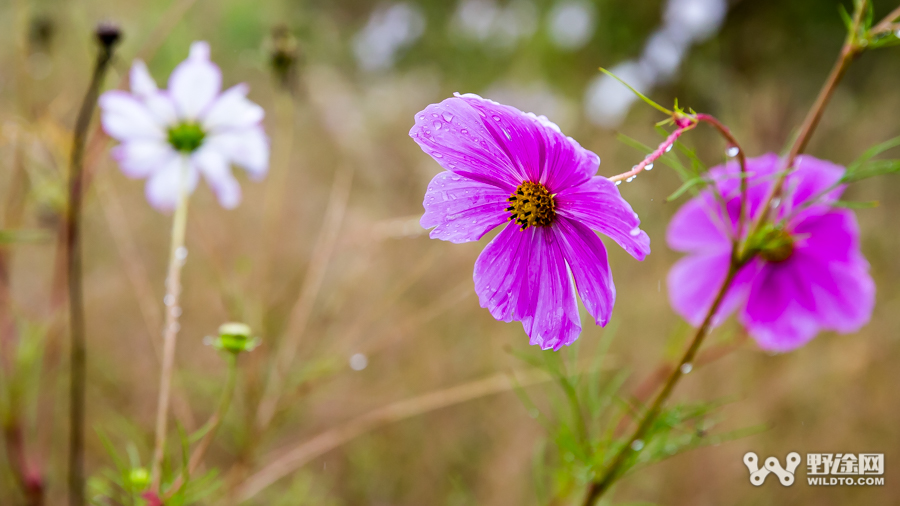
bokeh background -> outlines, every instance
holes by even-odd
[[[527,351],[527,338],[519,325],[496,322],[478,304],[471,279],[473,263],[486,242],[458,245],[431,240],[417,224],[426,183],[441,169],[406,136],[417,111],[456,92],[472,92],[547,116],[602,159],[600,174],[624,173],[645,154],[616,139],[619,132],[652,145],[661,139],[652,124],[664,118],[596,70],[610,68],[665,106],[673,102],[715,115],[728,125],[750,155],[782,150],[812,102],[844,39],[838,1],[814,0],[410,0],[403,2],[356,0],[130,0],[10,0],[0,3],[0,193],[4,227],[39,231],[27,242],[5,247],[11,279],[11,309],[20,330],[6,342],[36,340],[43,353],[26,401],[26,442],[47,473],[49,504],[63,503],[67,375],[64,317],[55,278],[56,243],[71,131],[95,52],[89,33],[98,20],[116,21],[125,35],[106,88],[120,86],[135,55],[141,53],[161,85],[195,40],[208,40],[227,85],[248,82],[251,99],[265,107],[272,150],[271,172],[263,182],[242,181],[244,200],[236,210],[224,211],[203,184],[191,200],[175,413],[180,422],[195,429],[212,412],[224,375],[224,361],[202,340],[225,321],[245,321],[262,337],[263,346],[243,359],[236,401],[206,462],[222,470],[223,491],[232,492],[269,461],[318,435],[342,436],[345,422],[379,407],[431,393],[446,401],[446,389],[527,367],[509,351]],[[899,180],[886,178],[859,183],[846,194],[850,200],[879,201],[878,207],[858,211],[864,246],[879,292],[872,322],[855,335],[823,334],[801,350],[776,356],[760,352],[751,341],[689,375],[676,392],[678,400],[725,400],[715,431],[764,426],[752,436],[683,453],[626,478],[615,492],[616,502],[706,505],[819,504],[899,504],[900,289]],[[548,434],[507,387],[501,392],[435,409],[377,426],[313,456],[250,499],[249,504],[312,505],[538,505],[534,461]],[[146,461],[152,444],[163,289],[171,217],[152,210],[143,198],[143,183],[125,178],[106,153],[110,143],[95,133],[87,159],[93,177],[85,209],[85,262],[89,352],[88,422],[123,450],[130,445]],[[664,246],[665,225],[680,203],[665,200],[681,183],[672,171],[660,166],[619,188],[641,217],[655,249],[640,263],[609,242],[618,295],[612,331],[586,324],[580,342],[583,357],[612,338],[608,365],[628,372],[626,396],[681,350],[688,329],[668,307],[664,276],[678,256]],[[872,145],[900,134],[900,55],[894,48],[862,55],[839,87],[807,151],[820,157],[847,164]],[[883,487],[782,487],[772,476],[762,488],[751,487],[741,456],[748,451],[783,457],[788,453],[886,453]],[[266,433],[252,431],[263,382],[285,336],[299,343],[287,390]],[[709,166],[725,161],[725,145],[703,126],[684,139]],[[111,464],[95,430],[88,433],[88,466],[93,473]],[[5,460],[0,462],[0,505],[21,501]],[[288,73],[272,72],[273,50],[297,59]],[[740,331],[732,325],[717,331],[713,340],[733,340]],[[554,394],[552,384],[527,387],[535,398]],[[887,0],[875,0],[876,19],[896,6]]]

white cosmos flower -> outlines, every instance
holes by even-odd
[[[241,201],[241,188],[231,171],[231,163],[244,168],[253,179],[263,178],[268,168],[269,146],[261,122],[264,116],[264,109],[245,98],[249,88],[242,83],[221,92],[221,71],[209,59],[209,45],[205,42],[193,42],[187,59],[178,65],[169,77],[168,90],[159,90],[143,61],[135,60],[130,73],[131,93],[119,90],[109,91],[100,96],[101,120],[106,132],[121,143],[111,151],[125,175],[134,178],[147,178],[146,196],[151,205],[160,210],[172,210],[178,202],[180,179],[184,170],[188,192],[194,192],[201,174],[214,191],[221,205],[226,208],[234,208]]]

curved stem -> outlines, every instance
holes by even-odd
[[[736,157],[738,159],[740,170],[740,190],[741,204],[739,212],[738,225],[735,242],[739,242],[743,231],[747,210],[747,177],[745,152],[728,128],[713,116],[701,113],[695,116],[698,121],[702,121],[707,123],[714,127],[726,141],[730,145],[738,150]]]
[[[158,493],[161,477],[161,468],[164,457],[172,376],[174,371],[175,346],[179,326],[178,321],[181,311],[179,304],[181,291],[181,270],[186,257],[186,251],[184,247],[188,205],[188,195],[187,186],[188,168],[187,161],[184,159],[179,186],[179,202],[174,214],[171,241],[170,257],[166,282],[166,294],[164,300],[166,308],[166,316],[163,334],[163,358],[156,420],[155,443],[151,472],[152,481],[151,490]]]
[[[190,477],[201,463],[205,454],[212,442],[223,419],[229,408],[234,392],[237,374],[237,356],[232,353],[227,353],[228,368],[226,384],[221,396],[217,409],[201,429],[204,433],[198,445],[190,456],[186,473],[182,473],[174,482],[164,497],[166,499],[170,498],[176,494],[185,483],[185,479]]]
[[[669,151],[679,137],[685,132],[696,126],[696,121],[685,121],[664,140],[654,151],[649,154],[638,164],[628,171],[608,178],[611,181],[618,184],[623,180],[628,181],[644,170],[656,160]]]
[[[636,429],[627,441],[618,451],[600,479],[592,482],[584,501],[584,506],[592,506],[608,489],[619,476],[624,465],[632,452],[632,446],[635,442],[643,438],[654,422],[677,384],[684,374],[683,367],[687,364],[691,364],[711,326],[713,320],[735,275],[740,267],[736,261],[732,261],[731,265],[713,303],[707,313],[703,322],[694,335],[688,348],[647,411]]]

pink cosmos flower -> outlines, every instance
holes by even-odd
[[[131,93],[115,90],[104,93],[99,100],[104,130],[121,144],[113,148],[112,154],[126,175],[133,178],[147,178],[146,196],[151,205],[162,210],[174,209],[179,198],[180,178],[185,174],[188,192],[193,192],[201,174],[211,186],[223,208],[234,208],[241,200],[241,189],[230,168],[231,164],[242,166],[253,179],[263,178],[268,168],[269,147],[261,123],[265,112],[246,98],[248,87],[242,83],[221,92],[221,71],[209,59],[209,45],[205,42],[194,42],[191,46],[189,57],[175,68],[169,79],[168,90],[159,90],[142,60],[135,60],[130,73]]]
[[[575,341],[582,330],[575,295],[576,289],[589,314],[602,326],[608,322],[615,299],[615,290],[604,246],[594,230],[609,236],[639,261],[649,253],[649,238],[639,227],[639,219],[611,181],[596,175],[600,158],[560,132],[559,127],[542,116],[537,116],[470,94],[457,95],[418,113],[409,135],[446,170],[433,178],[425,195],[422,227],[433,228],[430,237],[459,243],[478,240],[493,228],[503,224],[503,230],[488,244],[475,263],[474,280],[480,303],[499,321],[521,321],[531,342],[545,349],[558,349]]]
[[[832,206],[843,191],[843,185],[821,195],[841,179],[844,168],[809,156],[799,156],[795,162],[796,169],[786,178],[782,197],[774,202],[777,225],[768,225],[754,242],[755,258],[740,269],[713,322],[717,324],[736,309],[739,320],[763,349],[783,352],[802,346],[822,330],[832,330],[844,333],[856,331],[870,319],[874,304],[874,283],[868,272],[869,265],[860,252],[858,225],[852,212]],[[711,191],[707,190],[683,206],[670,222],[667,237],[670,248],[690,254],[675,264],[668,276],[669,297],[673,308],[694,326],[700,325],[723,281],[729,267],[732,239],[736,235],[740,193],[737,162],[711,169],[710,175],[727,205],[727,215]],[[747,160],[748,180],[748,216],[755,218],[777,175],[779,159],[774,153]]]

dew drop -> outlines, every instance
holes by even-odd
[[[172,314],[176,317],[180,317],[182,313],[182,308],[178,306],[172,308]]]
[[[443,156],[440,152],[434,151],[430,154],[435,158],[443,158]]]
[[[653,163],[648,163],[644,169],[644,170],[649,171],[653,169],[654,165]]]
[[[464,135],[468,134],[468,130],[466,129],[462,129],[461,128],[460,133]]]
[[[637,176],[632,176],[628,178],[625,181],[628,183],[632,182],[636,177]]]
[[[164,297],[164,303],[166,306],[170,306],[174,304],[175,303],[175,299],[174,295],[170,294],[169,294]]]
[[[781,200],[781,199],[776,197],[776,198],[773,199],[771,203],[771,208],[774,209],[778,208],[780,206]]]
[[[682,374],[687,374],[691,372],[693,367],[691,363],[685,363],[681,365],[680,370]]]
[[[366,368],[368,364],[368,359],[366,355],[361,353],[356,353],[349,358],[349,364],[352,369],[356,371],[360,371]]]
[[[499,122],[501,121],[501,118],[499,116],[495,115],[491,117],[496,121]]]
[[[434,126],[435,130],[440,130],[442,127],[442,123],[439,121],[434,121],[433,124],[433,128]]]
[[[631,447],[634,451],[638,451],[642,450],[644,446],[644,442],[642,440],[638,439],[636,440],[635,440],[631,443]]]
[[[636,236],[640,235],[641,231],[639,227],[635,227],[629,232],[632,237],[636,237]]]
[[[670,152],[672,150],[673,146],[672,143],[665,148],[665,152]]]
[[[737,156],[740,152],[740,149],[736,146],[731,146],[727,148],[726,153],[728,157],[733,157]]]
[[[185,260],[188,254],[188,251],[186,247],[182,246],[176,250],[175,254],[176,260],[177,258],[180,262],[181,261]]]
[[[442,113],[442,118],[443,116],[444,121],[448,122],[448,123],[452,121],[453,117],[453,115],[447,112],[443,112],[445,113]]]
[[[615,185],[618,186],[622,184],[622,182],[623,181],[619,180],[615,182]]]

